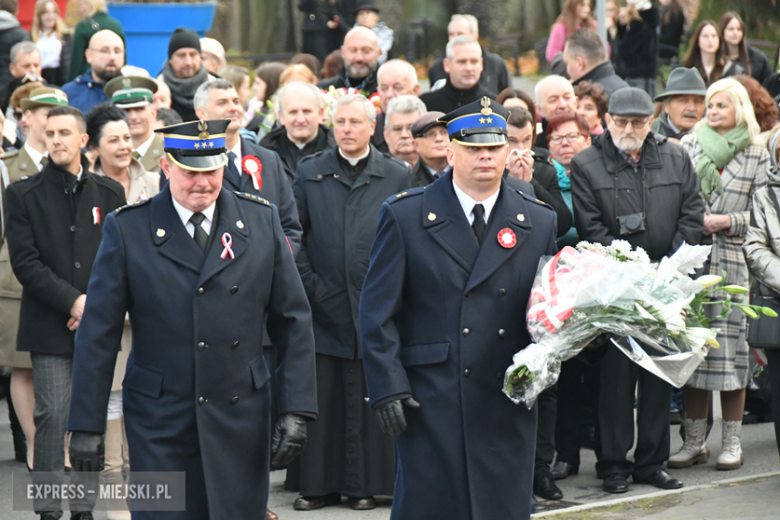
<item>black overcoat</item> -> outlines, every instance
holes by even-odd
[[[86,292],[94,260],[101,242],[104,222],[109,213],[126,204],[124,190],[120,184],[106,177],[90,173],[88,160],[82,155],[83,174],[78,189],[80,193],[78,207],[74,202],[71,185],[76,178],[50,161],[39,174],[22,178],[9,186],[6,193],[7,201],[6,229],[8,250],[13,271],[23,288],[16,350],[48,354],[73,354],[75,334],[67,328],[72,306],[78,296]]]
[[[502,182],[501,191],[480,247],[456,196],[449,172],[425,188],[416,188],[383,204],[360,307],[361,345],[371,406],[391,397],[411,393],[421,405],[420,410],[405,408],[408,430],[396,437],[397,465],[392,520],[469,520],[528,519],[530,514],[536,431],[536,410],[513,404],[502,392],[503,376],[515,353],[530,343],[525,320],[526,307],[540,258],[557,252],[555,211]],[[517,237],[513,247],[499,245],[498,234],[507,230]]]
[[[404,163],[378,151],[372,145],[368,163],[351,187],[338,161],[338,147],[307,157],[300,162],[293,187],[304,234],[300,253],[296,257],[298,268],[312,308],[317,353],[353,360],[357,354],[357,340],[359,301],[364,278],[368,268],[370,251],[376,232],[376,223],[380,208],[387,197],[410,188],[408,169]]]
[[[270,411],[269,369],[263,357],[263,324],[267,315],[268,331],[278,353],[277,375],[279,412],[316,415],[316,381],[310,310],[275,206],[223,189],[218,198],[218,219],[212,226],[215,238],[205,256],[184,228],[167,187],[156,196],[109,216],[89,286],[86,309],[76,339],[69,431],[103,432],[115,361],[123,329],[125,313],[129,312],[133,342],[123,386],[123,402],[131,465],[134,471],[186,471],[186,512],[164,514],[166,519],[260,518],[266,507],[269,487]],[[229,233],[233,257],[222,258],[224,233]],[[154,513],[136,512],[134,519],[160,518]]]

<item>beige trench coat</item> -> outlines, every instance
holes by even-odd
[[[139,161],[133,159],[130,165],[130,188],[126,198],[129,204],[152,197],[159,192],[159,174],[146,171]],[[121,349],[118,354],[112,386],[112,391],[119,390],[122,388],[122,382],[124,378],[128,358],[132,345],[131,331],[128,318],[126,318],[124,330],[121,341]],[[96,157],[92,170],[96,175],[105,175],[100,165],[100,159]]]

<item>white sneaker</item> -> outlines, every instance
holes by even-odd
[[[690,467],[696,464],[703,464],[707,463],[710,452],[705,443],[707,426],[706,419],[701,419],[693,420],[686,418],[683,421],[686,437],[683,445],[679,451],[668,459],[667,468],[685,468]]]
[[[740,468],[743,463],[743,456],[740,439],[742,421],[724,421],[722,427],[722,440],[723,450],[717,461],[716,469],[721,470],[731,470]]]

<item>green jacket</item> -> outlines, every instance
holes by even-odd
[[[72,81],[78,76],[85,73],[90,67],[85,58],[85,51],[88,47],[90,38],[97,32],[106,29],[113,31],[117,34],[125,41],[125,35],[122,27],[119,21],[111,17],[106,12],[97,12],[90,18],[82,20],[76,25],[73,38],[72,51],[68,77],[68,81]],[[125,56],[125,64],[127,59],[127,53]]]

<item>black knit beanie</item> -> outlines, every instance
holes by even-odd
[[[168,50],[168,56],[169,58],[178,50],[182,48],[194,48],[201,52],[200,38],[196,32],[192,30],[183,27],[179,27],[173,33],[170,40]]]

